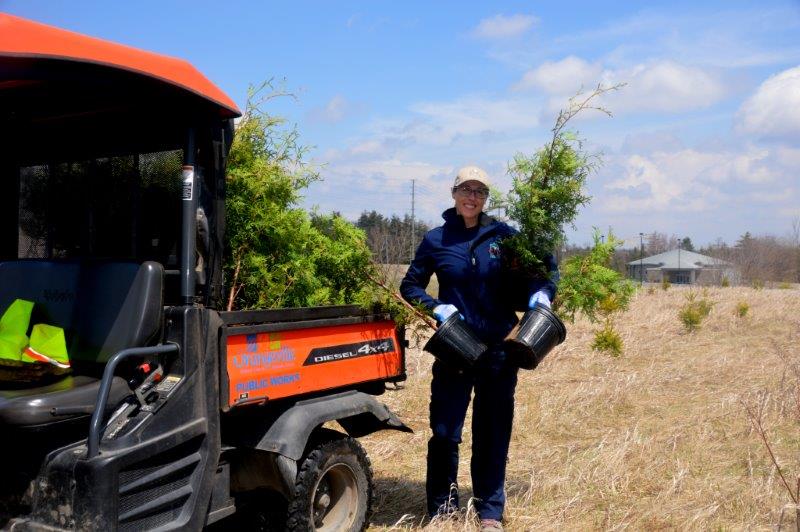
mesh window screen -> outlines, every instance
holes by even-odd
[[[18,258],[99,258],[155,260],[167,266],[176,264],[177,246],[180,224],[181,150],[103,158],[77,162],[55,162],[43,165],[25,167],[20,170],[19,235]]]

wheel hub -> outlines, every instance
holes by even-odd
[[[313,497],[312,515],[316,532],[335,532],[351,530],[355,520],[358,507],[358,488],[355,475],[351,468],[345,464],[340,463],[333,465],[325,471],[314,492]]]

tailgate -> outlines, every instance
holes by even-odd
[[[222,339],[221,354],[221,405],[224,411],[243,404],[309,394],[326,390],[351,387],[363,383],[378,381],[396,381],[405,379],[403,331],[384,315],[370,315],[355,307],[348,306],[241,313],[222,313],[223,319],[229,322],[238,319],[271,319],[277,321],[226,326]]]

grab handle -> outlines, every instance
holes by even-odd
[[[130,348],[119,351],[109,359],[104,371],[93,413],[91,418],[88,442],[87,458],[92,458],[99,453],[99,447],[101,432],[101,427],[114,375],[115,370],[120,361],[128,357],[176,352],[179,350],[179,345],[172,343],[168,343],[160,345],[149,347]]]

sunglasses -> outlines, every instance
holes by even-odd
[[[461,185],[463,186],[454,187],[453,192],[463,197],[469,197],[473,195],[478,199],[486,199],[489,194],[489,189],[485,188],[479,188],[475,189]]]

